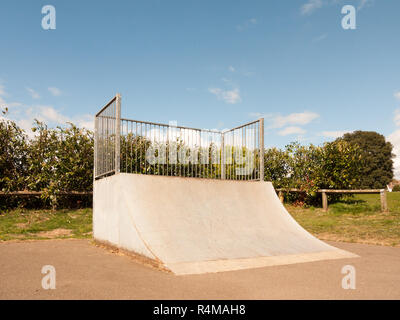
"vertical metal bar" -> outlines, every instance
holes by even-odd
[[[136,129],[135,134],[135,165],[135,173],[139,173],[140,171],[138,169],[138,146],[139,142],[138,135],[138,124],[136,121],[135,125]],[[140,165],[139,168],[140,170]]]
[[[168,126],[165,128],[167,129],[166,142],[166,162],[167,176],[169,176],[169,167],[170,169],[169,160],[169,152],[170,148],[169,135],[170,127]]]
[[[240,129],[235,130],[235,138],[236,138],[235,140],[237,145],[235,149],[236,159],[237,160],[239,159],[238,163],[239,162],[240,164],[240,159],[239,155],[240,157],[239,148],[239,136],[238,131]],[[235,180],[239,180],[240,176],[237,175],[237,171],[235,170]],[[239,167],[238,166],[238,164],[236,164],[236,167]],[[234,168],[236,169],[238,169],[236,168]]]
[[[105,147],[104,142],[105,144],[104,137],[104,119],[105,118],[101,117],[101,138],[102,136],[101,143],[101,168],[100,173],[101,175],[104,171],[104,167],[105,159],[104,154],[105,156]]]
[[[130,173],[133,173],[133,167],[132,169],[133,163],[133,148],[132,150],[133,146],[133,123],[135,122],[131,122],[130,129]]]
[[[207,154],[209,158],[208,163],[207,177],[210,178],[211,178],[212,164],[211,151],[211,141],[210,132],[207,132],[207,139],[208,147]]]
[[[143,159],[145,166],[145,174],[149,173],[148,172],[147,167],[146,154],[147,150],[148,136],[148,124],[145,124],[145,131],[144,150],[143,148],[144,154],[144,159]],[[150,170],[150,163],[149,165],[149,172]]]
[[[224,137],[224,133],[221,133],[220,138],[221,136],[221,179],[224,180],[225,180],[226,176],[225,175],[225,146]]]
[[[187,152],[186,145],[187,141],[186,140],[187,130],[185,129],[183,129],[183,176],[186,177],[187,175],[186,160]]]
[[[247,134],[248,126],[247,126],[245,127],[244,128],[244,140],[245,150],[244,148],[245,154],[245,162],[246,160],[245,167],[246,171],[245,172],[245,179],[246,181],[250,178],[249,177],[247,170],[249,166],[247,163],[248,159],[248,149],[247,138]]]
[[[260,118],[259,121],[260,140],[260,181],[264,181],[264,118]]]
[[[97,162],[98,144],[97,146],[98,141],[97,134],[98,130],[97,117],[94,117],[94,164],[93,177],[94,179],[97,175]]]
[[[143,173],[144,175],[145,171],[143,171],[144,164],[142,164],[142,160],[143,156],[142,157],[143,145],[143,140],[144,142],[143,133],[143,123],[140,123],[140,132],[139,155],[139,170],[141,174]]]
[[[150,131],[151,137],[153,138],[151,138],[153,142],[152,146],[155,150],[156,142],[156,131],[155,131],[157,126],[155,125],[153,125],[153,130]],[[153,173],[151,174],[155,175],[156,169],[156,163],[154,160],[153,169]]]
[[[104,134],[105,148],[104,161],[105,159],[104,168],[104,172],[106,172],[108,171],[109,159],[109,141],[110,137],[108,135],[108,118],[105,118],[104,121],[105,126],[104,129]]]
[[[125,155],[124,171],[122,172],[128,173],[128,149],[128,134],[129,130],[128,129],[129,121],[125,121],[125,128],[123,128],[122,138],[124,142],[124,149],[123,151]]]
[[[230,180],[234,180],[234,171],[235,165],[234,150],[234,132],[232,132],[230,133],[231,139],[231,149],[230,154],[232,158],[232,164],[230,170]]]
[[[121,110],[121,96],[118,92],[116,98],[116,107],[115,132],[115,137],[116,141],[115,142],[115,172],[116,174],[120,173],[120,130]]]
[[[257,154],[256,150],[257,146],[257,125],[255,124],[253,124],[253,133],[254,137],[253,154],[253,164],[254,168],[256,168],[257,162]],[[256,178],[253,173],[253,180],[257,179]],[[255,169],[252,171],[255,172]]]
[[[161,139],[161,135],[160,130],[161,132],[161,127],[160,125],[156,126],[158,127],[158,136],[157,147],[158,151],[157,164],[158,171],[157,174],[160,175],[160,167],[161,151],[161,142],[160,144]]]
[[[240,156],[242,160],[241,159],[241,162],[245,162],[243,160],[244,159],[243,155],[244,143],[244,127],[242,127],[241,130],[241,141]],[[240,180],[244,180],[244,177],[245,179],[243,172],[244,174],[244,168],[242,163],[242,168],[241,173],[242,173],[240,177]]]

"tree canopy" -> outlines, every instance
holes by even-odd
[[[360,179],[358,187],[363,189],[374,188],[372,189],[385,188],[393,178],[393,161],[392,159],[394,156],[392,152],[393,146],[391,143],[386,141],[384,136],[374,131],[355,131],[351,133],[346,133],[343,137],[344,140],[352,144],[358,145],[361,150],[362,163]]]

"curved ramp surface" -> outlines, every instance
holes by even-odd
[[[271,183],[265,182],[231,181],[128,174],[121,173],[94,182],[94,215],[93,220],[94,236],[96,240],[104,241],[123,249],[135,252],[160,262],[175,274],[190,274],[223,271],[342,258],[350,258],[358,256],[324,243],[305,231],[291,216],[280,202]]]

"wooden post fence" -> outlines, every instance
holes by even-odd
[[[317,191],[317,192],[322,194],[322,207],[324,212],[328,211],[328,193],[335,194],[333,193],[346,194],[380,194],[381,210],[384,213],[388,212],[387,197],[387,191],[384,189],[368,189],[346,190],[338,190],[326,189],[322,189]],[[283,202],[283,192],[306,192],[306,191],[298,189],[291,188],[287,189],[281,188],[282,189],[277,189],[280,200]]]

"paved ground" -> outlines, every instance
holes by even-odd
[[[47,240],[49,241],[9,242],[0,243],[0,299],[361,299],[400,299],[400,248],[384,247],[358,244],[340,243],[330,243],[333,245],[360,255],[361,258],[325,261],[211,274],[187,276],[177,276],[152,269],[138,263],[128,256],[115,254],[103,248],[97,247],[87,240]],[[356,290],[344,290],[341,286],[342,275],[341,270],[346,263],[356,267]],[[44,290],[41,286],[42,275],[41,271],[42,265],[53,265],[56,269],[56,290]]]

